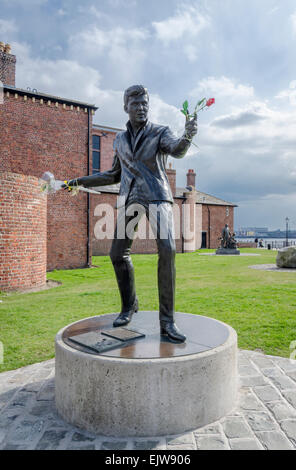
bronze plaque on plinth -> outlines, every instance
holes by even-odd
[[[138,339],[145,337],[145,335],[136,331],[123,328],[115,328],[117,329],[104,330],[100,332],[98,331],[91,331],[74,336],[68,337],[68,340],[93,351],[99,353],[105,352],[113,349],[118,348],[133,340]]]

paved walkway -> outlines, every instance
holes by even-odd
[[[236,407],[230,415],[208,426],[181,435],[143,438],[113,438],[95,435],[69,425],[57,416],[54,403],[54,360],[44,362],[0,374],[0,449],[94,449],[120,450],[143,449],[196,450],[245,449],[296,449],[296,361],[279,357],[267,356],[257,352],[243,350],[239,352],[239,364],[240,382],[239,399]]]
[[[260,264],[256,265],[248,266],[248,267],[253,269],[269,271],[282,272],[295,273],[296,271],[296,269],[294,268],[280,268],[275,264]]]

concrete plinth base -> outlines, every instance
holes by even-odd
[[[236,249],[237,248],[232,249],[228,248],[218,248],[216,251],[216,255],[240,255],[240,250]]]
[[[136,329],[147,336],[123,347],[99,354],[85,352],[81,346],[72,344],[68,337],[90,331],[112,328],[112,323],[118,314],[109,314],[82,320],[66,327],[56,335],[56,402],[57,410],[64,419],[72,424],[100,434],[112,436],[157,436],[182,433],[203,426],[219,419],[231,411],[235,405],[237,392],[237,334],[230,326],[207,317],[180,313],[176,314],[176,323],[187,336],[186,343],[179,344],[171,343],[159,335],[158,312],[137,312],[127,328]]]

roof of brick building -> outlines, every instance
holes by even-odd
[[[208,194],[200,191],[196,190],[196,203],[210,205],[217,205],[230,206],[237,207],[237,205],[232,203]],[[186,187],[183,188],[177,187],[175,197],[183,197],[183,193],[190,191],[190,188]]]
[[[24,89],[4,84],[4,86],[3,87],[5,91],[9,91],[10,92],[37,98],[39,97],[48,100],[56,101],[61,103],[65,103],[72,104],[78,106],[91,108],[97,111],[98,107],[93,104],[91,104],[71,99],[60,97],[57,96],[44,93],[41,93],[34,89]]]
[[[200,204],[211,205],[215,205],[228,206],[237,207],[237,205],[232,203],[216,197],[200,191],[196,191],[196,203]],[[120,184],[116,184],[114,185],[110,185],[94,187],[91,189],[101,192],[118,194],[119,192]],[[182,187],[176,187],[176,193],[173,197],[183,198],[184,193],[190,191],[190,188]]]

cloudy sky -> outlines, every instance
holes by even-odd
[[[291,221],[291,227],[296,230],[296,1],[290,0],[83,0],[0,0],[0,40],[11,43],[17,58],[17,88],[35,88],[39,91],[94,103],[99,107],[95,117],[95,123],[124,128],[127,118],[122,108],[122,95],[125,88],[136,83],[145,85],[150,91],[150,118],[153,122],[169,125],[177,135],[181,135],[185,120],[179,109],[187,98],[192,109],[202,97],[215,97],[216,104],[198,116],[199,131],[195,141],[199,148],[193,147],[183,161],[171,160],[178,173],[177,184],[185,187],[187,168],[196,170],[198,189],[237,204],[235,226],[264,226],[284,229],[287,215]]]

